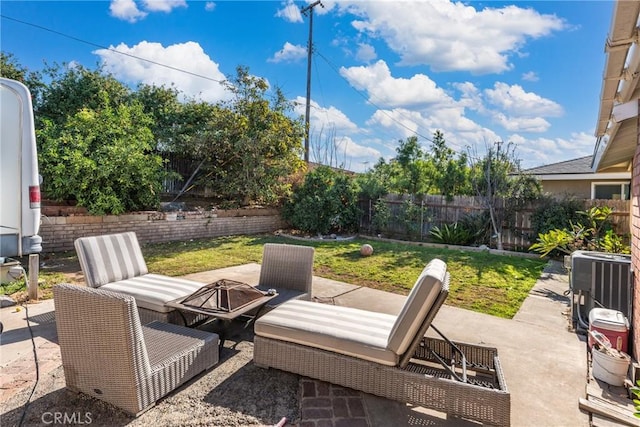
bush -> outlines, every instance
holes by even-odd
[[[492,232],[490,217],[488,210],[478,213],[468,214],[461,217],[458,222],[459,227],[468,232],[471,237],[469,244],[482,245],[489,245]]]
[[[473,239],[473,235],[457,223],[452,224],[445,224],[441,227],[435,226],[429,231],[435,242],[444,244],[461,245],[468,245]]]
[[[560,229],[569,229],[572,223],[577,223],[584,219],[584,215],[579,212],[584,211],[584,206],[582,202],[578,200],[570,198],[566,198],[562,200],[556,200],[550,197],[544,197],[540,202],[531,217],[531,222],[534,236],[547,233],[551,230]]]
[[[357,189],[351,177],[335,171],[331,168],[326,166],[321,166],[307,174],[302,185],[293,191],[293,195],[285,204],[283,210],[283,218],[290,222],[293,227],[302,231],[317,234],[326,234],[330,232],[348,232],[357,231],[361,212],[357,205]]]
[[[599,207],[595,206],[585,211],[578,211],[582,218],[582,222],[570,223],[570,227],[561,229],[555,229],[539,234],[536,242],[530,246],[529,250],[539,253],[543,256],[557,257],[562,254],[570,254],[576,250],[586,250],[619,253],[630,253],[630,247],[624,243],[623,238],[613,231],[609,218],[612,212],[611,208],[605,206]]]
[[[391,212],[388,205],[386,201],[382,199],[378,199],[374,206],[374,210],[371,222],[375,232],[380,233],[387,229],[391,218]]]

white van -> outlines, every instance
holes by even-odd
[[[40,178],[38,168],[37,152],[31,95],[27,87],[20,82],[0,77],[0,231],[0,265],[4,258],[42,252],[42,238],[38,235],[40,224]]]

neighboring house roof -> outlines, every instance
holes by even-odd
[[[564,161],[532,168],[522,171],[526,174],[532,175],[541,180],[551,181],[556,180],[587,180],[610,179],[630,179],[631,175],[630,171],[609,173],[595,173],[591,167],[592,161],[592,156],[586,156],[580,158]]]
[[[638,46],[638,18],[640,14],[640,2],[617,0],[614,6],[610,30],[605,46],[606,60],[604,69],[598,120],[595,134],[597,141],[594,152],[593,164],[597,171],[630,169],[637,143],[638,89],[640,81],[640,50]]]
[[[592,155],[579,158],[560,162],[528,169],[523,172],[534,175],[545,175],[585,173],[593,173],[591,167]]]

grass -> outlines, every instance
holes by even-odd
[[[513,317],[539,277],[546,263],[545,260],[467,251],[435,248],[393,242],[371,241],[364,239],[329,241],[302,241],[273,236],[235,236],[222,238],[144,245],[143,251],[149,270],[154,273],[177,276],[252,262],[260,263],[263,243],[276,242],[314,246],[316,250],[314,269],[314,275],[362,286],[407,295],[425,264],[434,258],[439,258],[446,262],[451,275],[450,294],[445,304],[505,318]],[[43,271],[41,277],[45,283],[41,288],[47,288],[61,278],[54,273]],[[362,257],[359,252],[360,246],[369,242],[374,248],[374,254],[369,257]],[[71,260],[75,256],[68,253],[59,256]]]

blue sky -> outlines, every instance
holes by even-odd
[[[426,150],[435,131],[440,129],[451,149],[482,154],[486,145],[498,140],[515,142],[522,166],[527,168],[592,154],[605,56],[604,49],[614,2],[606,1],[475,2],[425,1],[323,1],[324,8],[314,7],[314,47],[311,100],[311,160],[321,160],[333,145],[339,162],[349,169],[360,171],[372,166],[380,157],[393,158],[399,141],[416,134]],[[40,70],[46,63],[79,63],[92,69],[101,64],[121,81],[133,87],[139,83],[173,85],[187,94],[213,103],[228,97],[219,83],[241,65],[280,89],[296,104],[296,113],[304,116],[305,106],[309,18],[299,14],[308,1],[193,1],[171,0],[60,1],[1,1],[0,46],[31,70]],[[117,53],[122,52],[193,73],[184,73]]]

